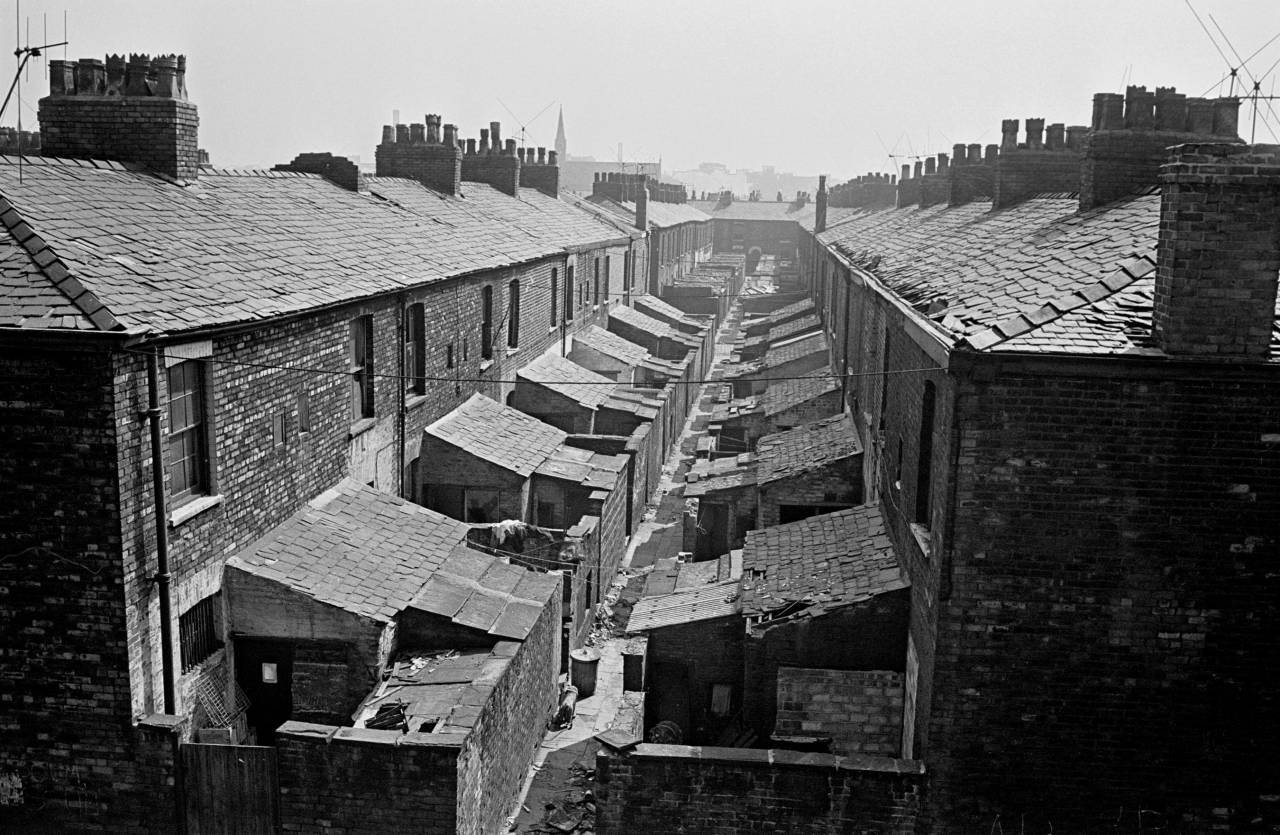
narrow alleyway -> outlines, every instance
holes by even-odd
[[[594,790],[595,758],[601,744],[595,737],[609,729],[637,737],[643,733],[643,693],[623,692],[623,650],[628,640],[622,635],[632,604],[640,596],[646,575],[657,560],[676,556],[682,549],[685,475],[695,458],[698,439],[706,432],[714,390],[722,365],[729,357],[740,326],[741,310],[737,302],[717,334],[711,369],[677,443],[663,467],[659,485],[629,545],[620,570],[589,640],[600,653],[595,694],[577,702],[573,726],[547,732],[525,784],[524,794],[510,819],[509,831],[523,833],[593,833],[595,816]]]

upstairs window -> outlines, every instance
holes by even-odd
[[[919,438],[914,521],[928,527],[930,520],[931,478],[936,390],[932,382],[927,381],[924,385],[920,418],[920,431]]]
[[[180,615],[179,622],[181,664],[183,673],[187,672],[205,660],[223,646],[218,627],[220,619],[221,597],[220,593],[215,593],[194,604],[188,611]]]
[[[555,328],[558,324],[558,304],[559,300],[558,279],[558,270],[554,267],[551,271],[550,286],[550,327]]]
[[[598,306],[600,302],[600,296],[601,292],[600,285],[600,260],[598,257],[594,259],[593,282],[593,305]]]
[[[481,357],[486,360],[492,358],[493,317],[493,291],[492,286],[485,285],[481,291],[481,316],[482,320],[481,329]]]
[[[508,326],[508,347],[513,350],[519,346],[520,306],[520,286],[518,280],[512,280],[509,285],[508,315],[509,319]]]
[[[410,395],[421,395],[425,393],[426,383],[425,309],[423,304],[415,303],[406,307],[406,318],[404,332],[404,367],[406,390]]]
[[[574,308],[573,302],[574,296],[574,277],[575,269],[573,265],[567,267],[565,286],[564,284],[564,310],[565,316],[568,321],[572,321]]]
[[[192,497],[209,493],[208,421],[206,412],[205,363],[201,360],[186,360],[170,366],[167,371],[168,393],[168,436],[167,453],[171,498],[177,503]]]
[[[351,382],[351,412],[352,420],[359,420],[374,417],[374,361],[372,331],[372,315],[364,315],[352,320],[350,326],[349,355]]]

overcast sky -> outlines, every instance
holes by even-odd
[[[1124,82],[1175,87],[1191,96],[1215,92],[1228,68],[1183,0],[1088,0],[983,2],[710,0],[380,2],[192,0],[23,0],[20,11],[33,39],[61,40],[64,9],[69,19],[67,58],[101,57],[108,52],[176,52],[188,55],[188,88],[201,113],[200,143],[220,166],[263,166],[289,160],[298,152],[326,150],[369,159],[394,108],[406,123],[436,112],[472,137],[491,120],[502,121],[505,136],[518,136],[517,118],[528,123],[528,144],[552,145],[557,108],[563,105],[570,153],[612,160],[621,141],[627,159],[662,159],[668,171],[715,160],[734,169],[767,165],[802,174],[828,173],[840,179],[870,170],[896,170],[887,155],[945,151],[955,142],[997,142],[1001,118],[1045,117],[1049,123],[1088,124],[1093,92],[1122,91]],[[1243,58],[1280,33],[1280,0],[1191,0],[1218,41],[1211,14]],[[35,99],[47,92],[47,76],[41,66],[24,87],[23,127],[35,123]],[[1259,76],[1280,59],[1280,38],[1247,65]],[[5,0],[2,36],[14,41],[14,0]],[[1251,107],[1242,107],[1242,135],[1248,140]],[[1257,141],[1278,141],[1260,120]],[[1262,82],[1269,93],[1280,68]],[[13,125],[16,106],[11,105],[3,123]],[[1280,120],[1265,113],[1279,135]]]

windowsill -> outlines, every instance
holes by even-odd
[[[925,525],[918,523],[910,523],[909,527],[912,534],[925,559],[928,560],[931,556],[931,532]]]
[[[488,370],[494,365],[494,360],[490,359],[480,361],[479,369],[482,373]]]
[[[510,347],[506,350],[505,354],[508,358],[520,352],[518,347]]]
[[[555,333],[559,330],[559,326],[551,326],[548,330],[548,334],[552,334]]]
[[[373,416],[367,418],[363,418],[355,422],[350,426],[349,433],[349,439],[353,439],[358,436],[370,430],[376,425],[377,421]]]
[[[169,525],[174,528],[178,527],[199,515],[221,504],[223,500],[222,494],[214,494],[195,498],[169,512]]]
[[[414,410],[427,402],[428,398],[425,394],[420,394],[414,393],[408,395],[405,402],[405,407],[406,411]]]

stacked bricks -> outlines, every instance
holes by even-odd
[[[1157,185],[1160,166],[1166,161],[1168,147],[1191,142],[1236,142],[1239,98],[1202,99],[1185,97],[1173,88],[1157,88],[1153,94],[1144,87],[1130,86],[1123,97],[1119,94],[1099,93],[1094,96],[1092,127],[1087,138],[1079,188],[1081,209],[1086,210]]]
[[[1051,124],[1046,131],[1044,118],[1028,118],[1025,122],[1025,142],[1018,142],[1019,120],[1007,119],[1002,122],[1002,138],[992,186],[993,208],[1003,208],[1037,194],[1050,193],[1074,193],[1079,189],[1081,154],[1085,129],[1077,126],[1067,127],[1060,123]]]
[[[998,145],[987,145],[985,158],[983,154],[983,147],[979,144],[957,144],[953,146],[949,200],[949,205],[953,206],[962,205],[978,199],[991,199],[994,192],[997,162],[999,154]]]
[[[517,142],[509,138],[503,146],[501,136],[501,126],[499,122],[491,122],[489,129],[481,129],[479,143],[472,139],[468,139],[462,161],[461,177],[465,181],[486,183],[506,194],[516,197],[521,178],[521,160],[517,152]]]
[[[559,170],[557,152],[553,150],[548,153],[544,147],[538,147],[535,154],[533,148],[520,148],[517,155],[520,162],[519,183],[521,187],[534,188],[556,198],[559,193]]]
[[[891,671],[836,670],[792,667],[782,667],[778,669],[776,735],[832,737],[832,753],[898,756],[901,745],[903,697],[903,674]]]
[[[1260,360],[1270,357],[1280,257],[1280,146],[1181,145],[1162,169],[1162,202],[1153,330],[1156,341],[1167,353]]]
[[[197,146],[198,116],[196,106],[185,99],[185,56],[161,56],[129,55],[127,67],[123,56],[111,55],[105,62],[94,59],[82,59],[78,62],[50,61],[50,95],[39,101],[43,155],[83,159],[101,159],[138,164],[175,179],[188,180],[196,178],[200,159]]]
[[[902,208],[918,205],[921,199],[922,191],[922,183],[924,162],[918,159],[913,166],[903,165],[897,189],[896,208]]]
[[[375,150],[376,176],[401,177],[418,181],[429,188],[450,195],[459,195],[462,178],[462,151],[458,143],[456,125],[445,124],[441,132],[441,116],[428,113],[424,123],[388,125],[382,127],[382,140]]]
[[[715,833],[815,833],[847,832],[916,833],[923,792],[924,764],[914,761],[862,755],[845,757],[788,751],[642,744],[623,755],[602,750],[596,761],[597,831],[603,835],[647,831]]]
[[[938,153],[935,158],[931,157],[925,160],[925,173],[920,182],[919,206],[923,208],[948,202],[950,197],[950,167],[948,154]]]
[[[8,127],[0,127],[0,154],[23,154],[40,155],[42,150],[40,131],[21,131]]]
[[[896,175],[869,172],[832,188],[829,194],[829,205],[833,207],[854,208],[877,208],[894,207],[896,200],[898,179]]]
[[[298,154],[291,163],[275,165],[274,170],[319,174],[349,191],[360,191],[364,189],[363,177],[358,167],[346,157],[336,156],[326,152]]]

